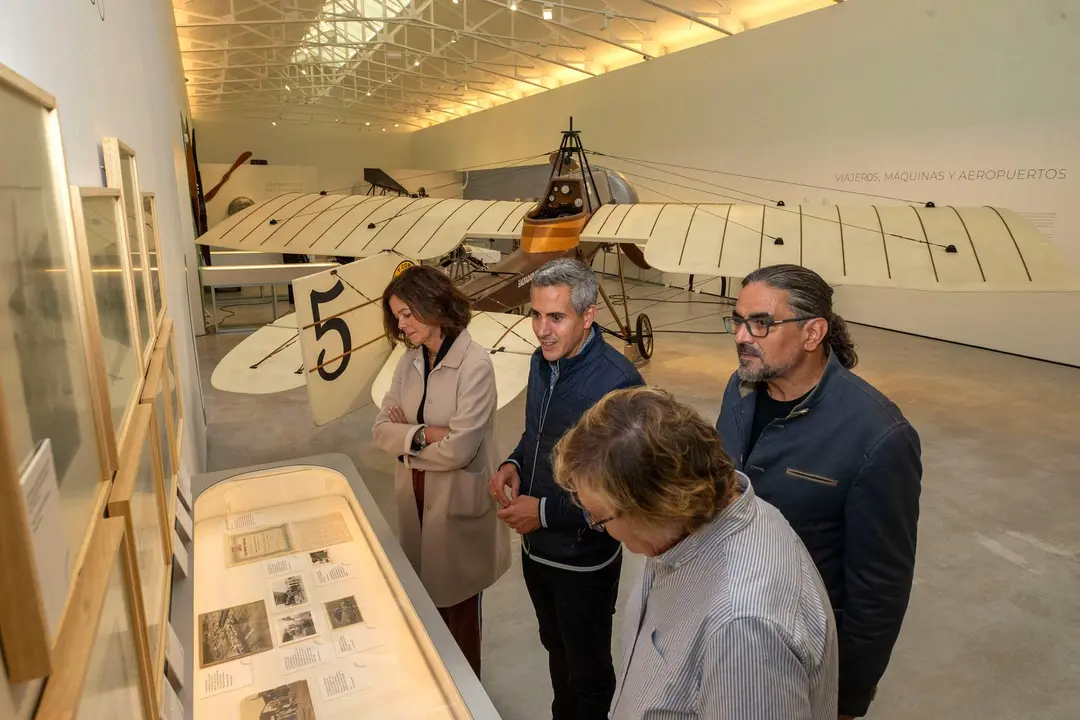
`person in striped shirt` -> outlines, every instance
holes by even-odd
[[[778,510],[755,496],[748,478],[734,467],[715,428],[691,408],[658,388],[643,387],[615,391],[596,403],[558,443],[553,456],[556,479],[584,510],[590,526],[622,542],[627,550],[647,556],[644,569],[626,608],[623,621],[622,664],[609,716],[614,720],[661,717],[704,718],[711,720],[837,720],[838,661],[836,628],[828,594],[807,550]]]

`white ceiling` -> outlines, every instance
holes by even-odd
[[[371,131],[404,131],[425,127],[549,89],[834,4],[832,0],[173,0],[191,107],[194,117],[265,119],[280,122],[350,123]]]

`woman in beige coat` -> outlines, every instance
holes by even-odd
[[[372,431],[382,450],[398,456],[395,477],[399,541],[462,651],[479,677],[481,641],[481,592],[495,582],[510,566],[510,529],[496,517],[497,506],[486,485],[501,460],[494,440],[494,418],[497,402],[494,368],[487,351],[472,340],[466,328],[471,318],[469,302],[442,271],[429,267],[413,266],[394,278],[385,290],[382,300],[386,336],[392,343],[403,342],[408,349],[398,364]]]

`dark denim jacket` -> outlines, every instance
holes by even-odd
[[[775,420],[765,427],[751,453],[747,453],[758,388],[733,375],[726,388],[717,428],[738,469],[749,476],[757,494],[782,512],[807,547],[828,590],[837,621],[840,656],[840,715],[864,715],[887,665],[905,615],[914,573],[922,471],[920,437],[893,402],[846,368],[831,354],[819,385],[786,418]]]

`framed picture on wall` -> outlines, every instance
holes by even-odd
[[[152,439],[156,447],[164,481],[166,508],[166,528],[171,530],[174,517],[178,463],[177,441],[173,421],[174,415],[171,396],[166,385],[166,361],[170,347],[159,345],[154,351],[143,387],[139,403],[152,407],[156,437]]]
[[[112,470],[108,452],[109,403],[101,366],[88,339],[97,331],[88,327],[97,310],[79,262],[56,103],[52,97],[0,64],[0,158],[0,318],[0,529],[0,583],[20,591],[0,593],[0,643],[9,683],[44,677],[50,671],[50,646],[57,633],[70,586],[85,553],[94,522],[102,516]],[[43,505],[26,509],[26,498]]]
[[[163,382],[165,390],[169,396],[169,404],[172,412],[171,423],[175,454],[174,459],[175,467],[179,467],[183,434],[183,413],[181,389],[178,372],[178,356],[175,338],[175,326],[172,318],[166,318],[159,336],[158,347],[163,348],[165,352],[165,362]]]
[[[128,588],[130,541],[122,518],[110,518],[98,523],[90,543],[86,563],[73,591],[72,609],[65,618],[57,643],[57,664],[45,687],[34,720],[57,720],[77,717],[158,720],[146,680],[146,637],[140,630],[140,616]]]
[[[116,440],[110,445],[113,453],[122,442],[140,393],[143,377],[139,333],[127,238],[124,232],[123,213],[119,190],[113,188],[75,187],[71,194],[76,244],[91,278],[86,282],[92,286],[99,332],[90,336],[90,343],[97,346],[97,355],[101,358],[110,406],[110,424]]]
[[[164,674],[165,631],[169,602],[172,528],[167,524],[165,488],[158,448],[159,436],[151,405],[139,403],[134,411],[132,425],[120,454],[120,463],[109,499],[108,512],[110,517],[123,518],[129,539],[129,557],[132,567],[130,579],[132,596],[136,598],[147,637],[147,647],[156,708],[157,689]]]
[[[158,314],[154,299],[149,256],[142,211],[142,205],[135,151],[117,138],[105,137],[102,144],[107,186],[121,190],[121,204],[123,211],[125,234],[128,239],[131,266],[134,277],[135,298],[141,344],[143,369],[148,364],[156,336]]]
[[[142,208],[151,284],[151,293],[157,313],[155,326],[159,328],[165,317],[166,307],[164,272],[162,266],[158,228],[156,199],[154,193],[144,191],[141,195],[142,201]]]

